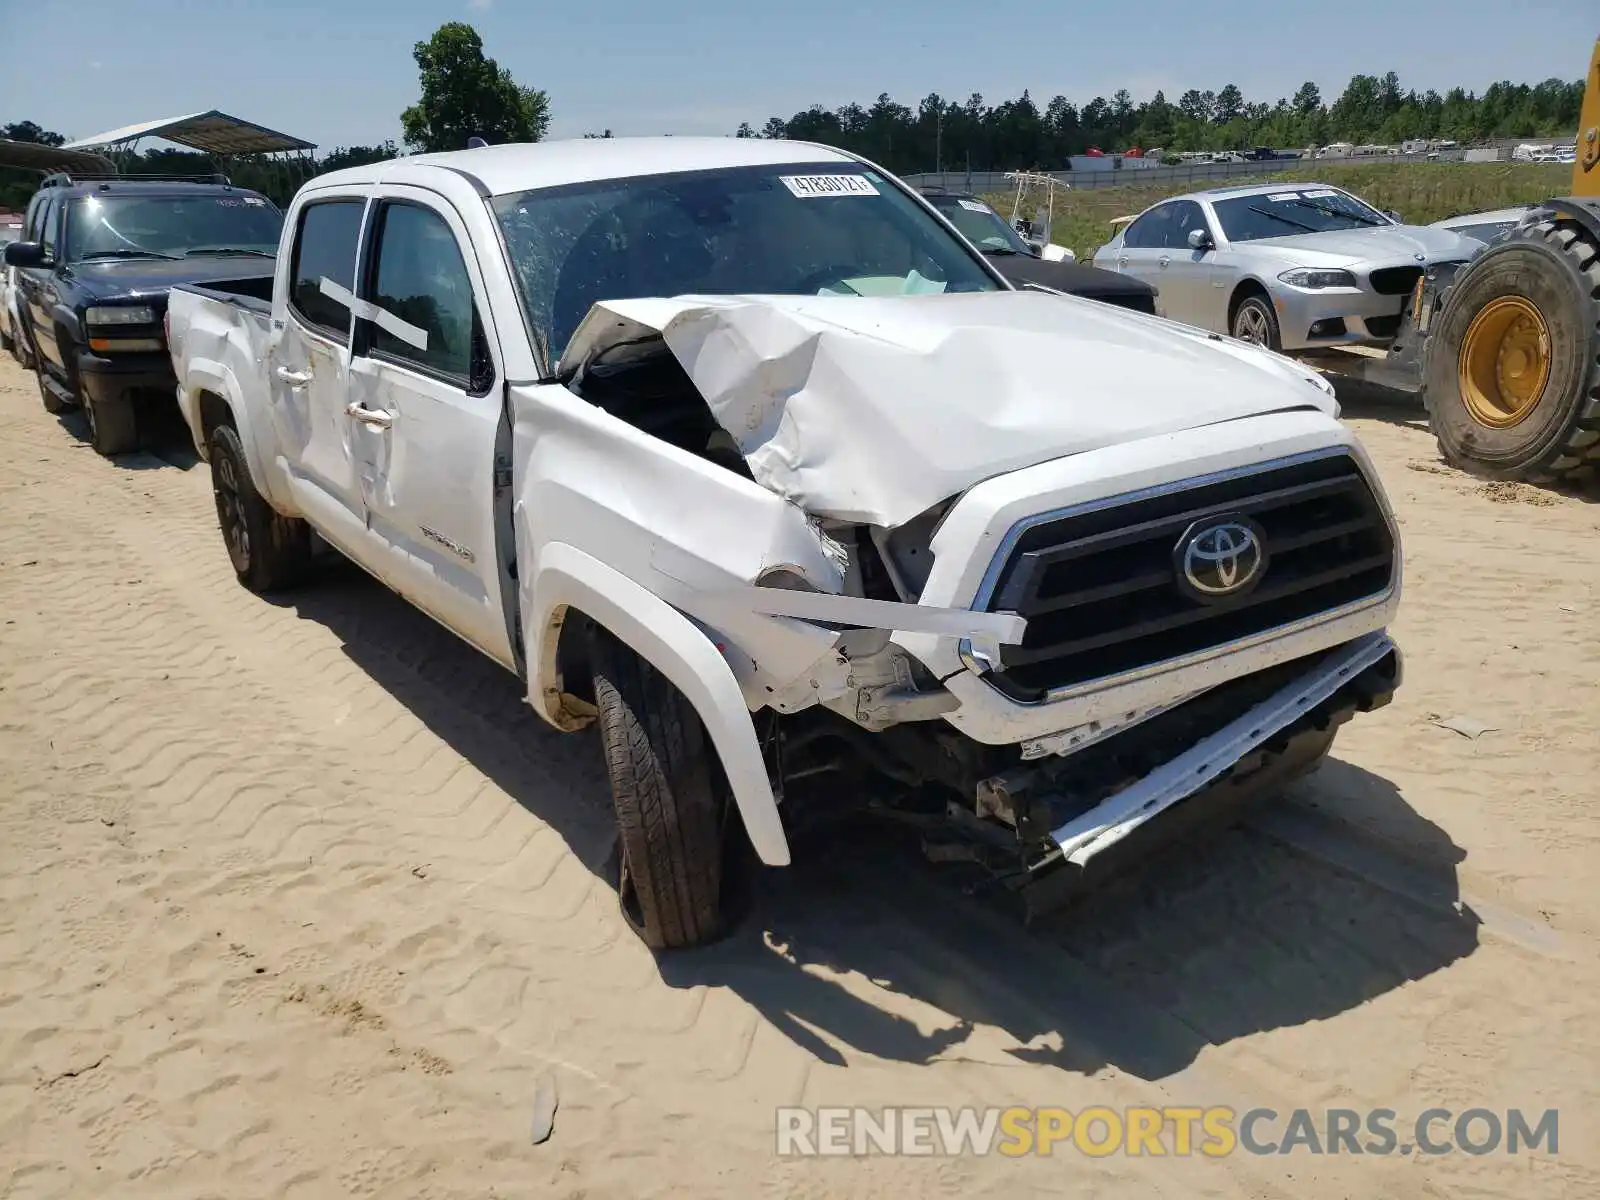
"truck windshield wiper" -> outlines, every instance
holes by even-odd
[[[1325,232],[1309,224],[1288,217],[1280,213],[1257,206],[1251,205],[1249,211],[1274,219],[1310,233]]]
[[[125,257],[152,258],[173,261],[178,261],[177,256],[143,249],[125,248],[117,248],[93,252],[80,256],[79,261],[88,261],[106,258]]]
[[[991,247],[983,248],[982,252],[986,254],[997,255],[1023,255],[1025,252],[1016,249],[1012,247],[1007,246],[1005,247]]]
[[[275,258],[275,253],[252,248],[223,246],[221,247],[204,247],[192,249],[185,252],[185,256],[208,255],[243,255],[267,258]]]

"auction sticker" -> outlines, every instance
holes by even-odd
[[[1332,189],[1318,189],[1316,190],[1309,190],[1303,193],[1303,197],[1307,199],[1332,198],[1336,198],[1340,193]]]
[[[880,193],[869,180],[859,175],[809,175],[805,176],[780,176],[781,181],[796,197],[805,198],[852,196],[875,196]]]
[[[963,199],[958,200],[960,207],[973,212],[987,214],[992,211],[988,206],[980,202]]]

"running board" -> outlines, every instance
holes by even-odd
[[[1040,862],[1034,870],[1059,866],[1062,860],[1081,868],[1174,805],[1206,787],[1243,759],[1390,654],[1400,654],[1393,640],[1382,632],[1369,635],[1336,651],[1308,673],[1121,792],[1054,830],[1051,836],[1060,851]]]

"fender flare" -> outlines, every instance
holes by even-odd
[[[790,852],[764,758],[744,695],[730,667],[707,635],[673,606],[625,575],[567,543],[550,543],[541,550],[531,586],[532,603],[524,602],[524,644],[530,648],[544,645],[543,632],[566,606],[576,608],[607,629],[669,679],[697,712],[719,757],[748,836],[761,861],[768,866],[789,866]],[[554,662],[530,661],[528,700],[543,714],[543,681],[551,678]]]
[[[246,456],[247,465],[257,490],[277,507],[282,503],[260,456],[248,406],[244,399],[242,390],[231,369],[219,361],[198,357],[187,360],[178,398],[180,411],[190,431],[197,452],[203,460],[209,457],[205,443],[199,397],[202,392],[209,392],[219,397],[227,404]]]

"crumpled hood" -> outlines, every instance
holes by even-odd
[[[1470,259],[1480,247],[1453,231],[1437,227],[1400,225],[1352,229],[1294,235],[1239,243],[1241,249],[1272,249],[1303,256],[1306,252],[1330,256],[1327,261],[1320,260],[1314,265],[1332,265],[1334,259],[1350,263],[1397,260],[1402,263],[1416,262],[1419,254],[1429,263]]]
[[[1330,390],[1312,371],[1278,355],[1189,327],[1086,300],[1033,291],[881,298],[748,296],[629,300],[597,303],[577,329],[562,359],[562,375],[602,353],[608,362],[649,351],[657,333],[677,358],[719,422],[736,440],[758,482],[817,516],[895,527],[984,479],[1063,456],[1213,423],[1301,407],[1338,414]]]

